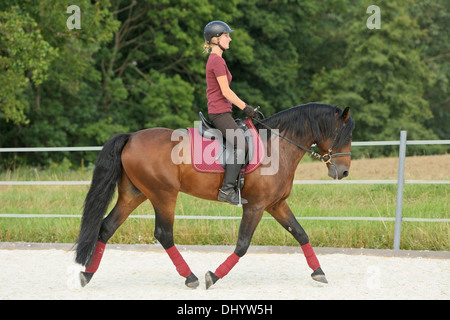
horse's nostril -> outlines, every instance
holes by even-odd
[[[346,169],[343,173],[343,176],[344,178],[348,176],[349,175],[349,171],[347,170]]]

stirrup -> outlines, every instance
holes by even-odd
[[[238,189],[238,197],[239,201],[237,205],[237,207],[242,207],[242,202],[241,191],[242,190]],[[245,198],[244,200],[246,201]]]
[[[230,204],[235,205],[241,208],[243,204],[247,204],[248,202],[247,200],[241,197],[241,193],[239,189],[237,192],[233,189],[231,189],[227,192],[226,192],[221,189],[223,188],[219,189],[218,200],[222,202],[226,202]],[[237,194],[238,199],[233,199],[235,194]]]

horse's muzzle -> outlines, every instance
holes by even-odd
[[[340,180],[347,177],[349,174],[349,169],[347,165],[341,164],[336,164],[332,162],[331,162],[328,167],[328,176],[336,180],[336,179]]]

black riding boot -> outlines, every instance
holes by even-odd
[[[233,205],[245,204],[249,202],[241,196],[240,203],[239,200],[239,193],[235,190],[236,182],[238,178],[240,171],[242,167],[242,164],[238,164],[227,164],[225,170],[226,168],[225,176],[223,182],[222,187],[219,191],[218,200],[223,202],[227,202]]]

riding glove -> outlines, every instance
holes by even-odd
[[[249,117],[254,117],[256,113],[255,107],[254,109],[252,106],[248,105],[247,103],[245,107],[243,110],[245,114]]]

